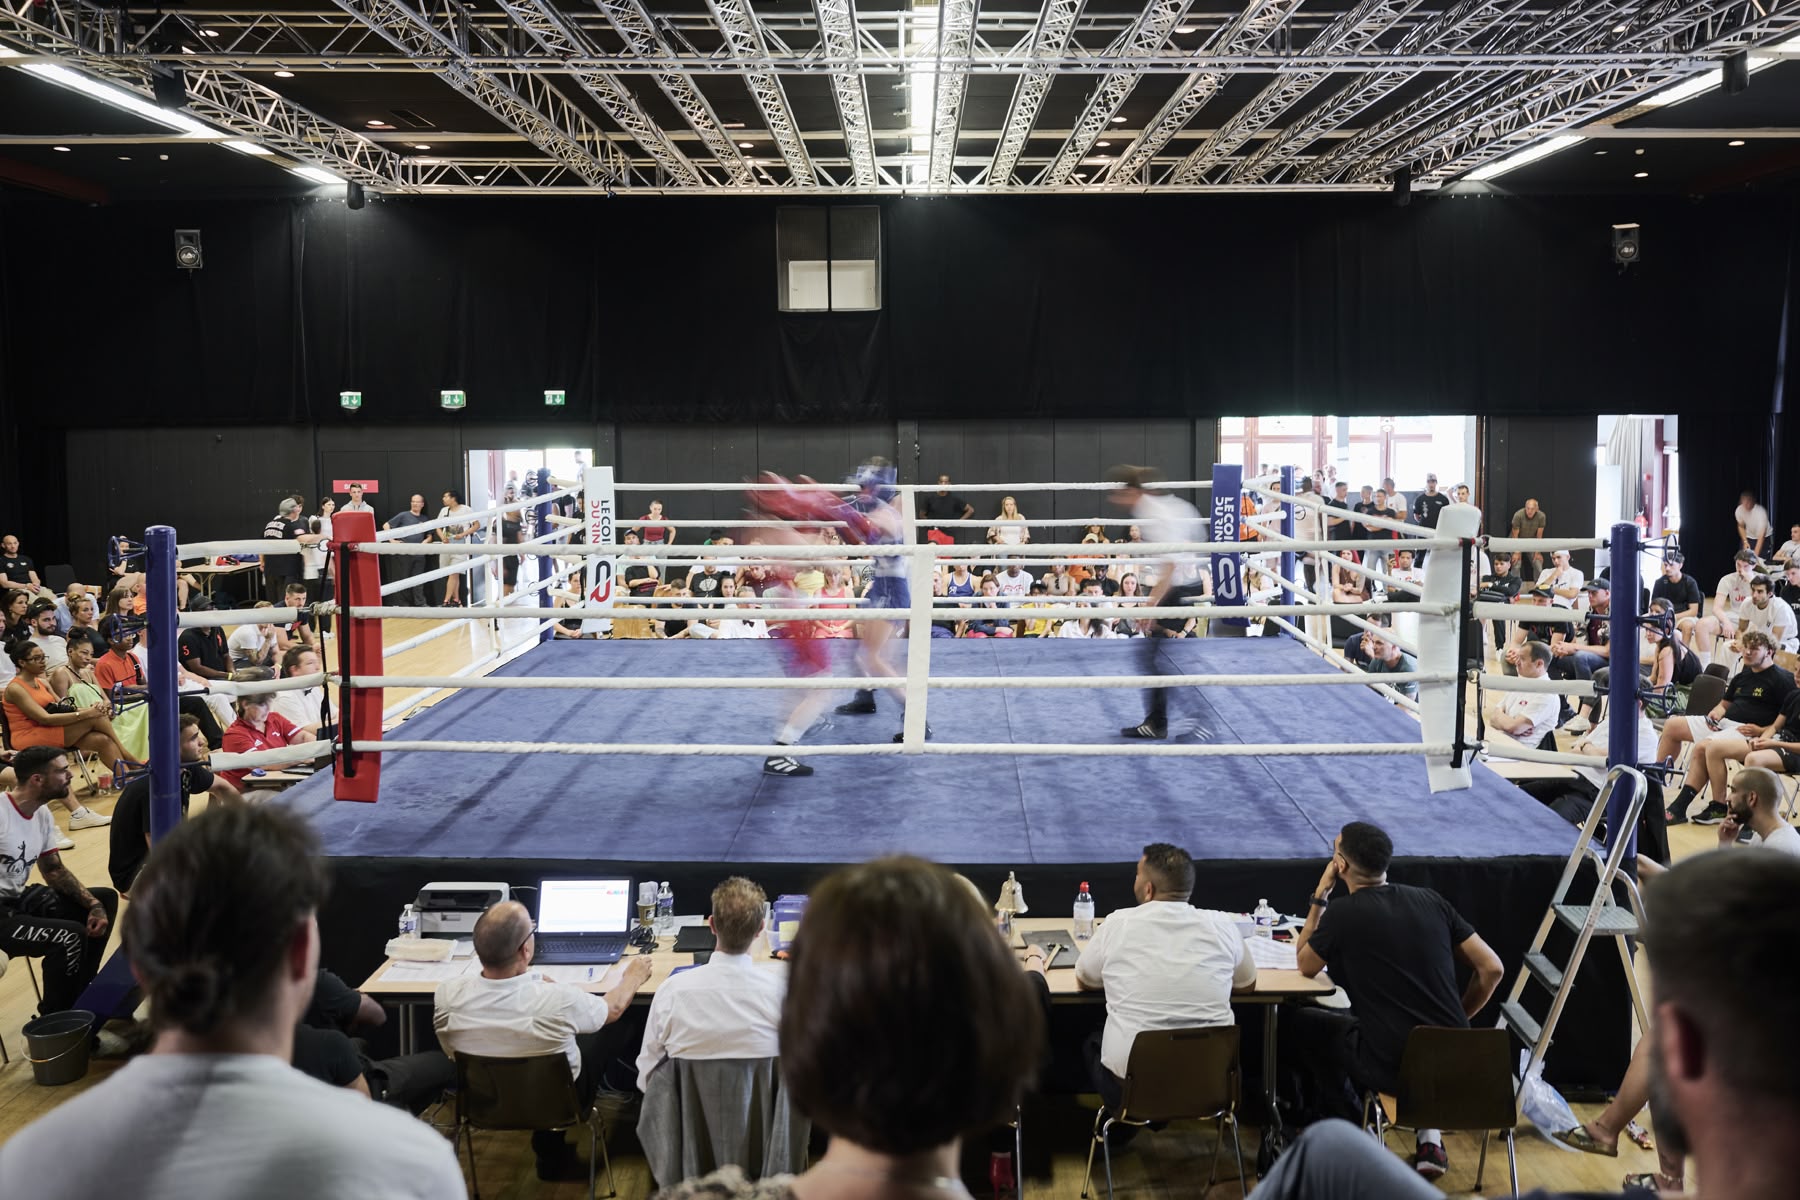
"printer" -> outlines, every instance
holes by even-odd
[[[509,899],[509,886],[503,882],[448,881],[427,883],[420,889],[415,903],[419,936],[429,938],[466,938],[471,936],[477,920],[489,907]]]

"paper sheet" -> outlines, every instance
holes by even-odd
[[[622,961],[611,965],[587,965],[565,964],[540,966],[535,969],[542,977],[553,981],[601,991],[610,990],[622,976],[624,965]]]
[[[1297,969],[1297,952],[1293,943],[1276,941],[1269,938],[1251,937],[1246,939],[1253,960],[1258,968],[1271,969]]]
[[[440,982],[468,974],[474,969],[473,959],[426,962],[397,961],[390,963],[379,979],[379,983]]]

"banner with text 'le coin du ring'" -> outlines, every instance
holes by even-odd
[[[1216,542],[1238,542],[1243,469],[1240,465],[1217,464],[1213,465],[1210,519],[1210,540]],[[1214,589],[1213,606],[1241,606],[1245,604],[1245,585],[1242,554],[1234,552],[1216,552],[1211,555]]]
[[[591,546],[609,545],[618,542],[617,514],[613,470],[610,466],[588,466],[582,471],[583,509],[586,543]],[[616,556],[610,552],[586,556],[585,603],[591,605],[609,605],[613,603],[617,576]]]

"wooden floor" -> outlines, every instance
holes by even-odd
[[[16,960],[0,983],[0,1033],[12,1058],[0,1071],[0,1141],[58,1103],[105,1079],[118,1064],[97,1061],[85,1079],[61,1088],[38,1087],[33,1081],[20,1029],[35,1012],[35,997],[23,962]],[[1176,1124],[1164,1132],[1143,1136],[1114,1160],[1117,1191],[1136,1200],[1199,1196],[1214,1143],[1210,1126]],[[1517,1137],[1521,1189],[1617,1191],[1623,1173],[1655,1170],[1655,1156],[1623,1142],[1619,1159],[1607,1159],[1562,1150],[1525,1123]],[[1028,1141],[1054,1146],[1051,1176],[1026,1180],[1026,1191],[1045,1200],[1075,1200],[1080,1194],[1095,1097],[1057,1097],[1045,1115],[1027,1128]],[[526,1135],[477,1135],[476,1150],[483,1196],[498,1198],[575,1198],[584,1195],[585,1182],[548,1184],[536,1180]],[[493,651],[487,628],[468,622],[468,631],[450,634],[387,661],[387,673],[446,675]],[[1499,1142],[1492,1143],[1482,1193],[1473,1193],[1478,1142],[1452,1133],[1446,1140],[1452,1168],[1441,1184],[1449,1195],[1506,1195],[1505,1155]],[[626,1200],[640,1200],[655,1190],[629,1128],[619,1128],[610,1137],[619,1194]],[[104,828],[74,832],[75,849],[63,857],[79,878],[93,885],[107,884],[108,833]],[[1713,829],[1686,825],[1670,830],[1672,848],[1678,859],[1716,845]],[[437,626],[436,621],[388,621],[383,640],[390,646]],[[1223,1200],[1239,1195],[1228,1145],[1220,1165],[1225,1181],[1210,1194]],[[1247,1127],[1243,1133],[1244,1156],[1253,1172],[1257,1130]],[[967,1180],[977,1197],[989,1192],[985,1176]],[[97,811],[111,812],[113,794],[89,801]],[[409,694],[389,690],[386,703],[394,705]],[[1584,1119],[1598,1111],[1598,1106],[1575,1105]],[[55,810],[59,825],[67,826],[66,812]],[[205,798],[196,798],[193,811],[201,811]],[[1398,1146],[1406,1135],[1395,1134],[1390,1144]]]

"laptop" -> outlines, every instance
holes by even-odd
[[[607,964],[619,961],[625,950],[630,932],[634,894],[631,878],[612,879],[544,879],[540,884],[534,962],[545,964]]]

